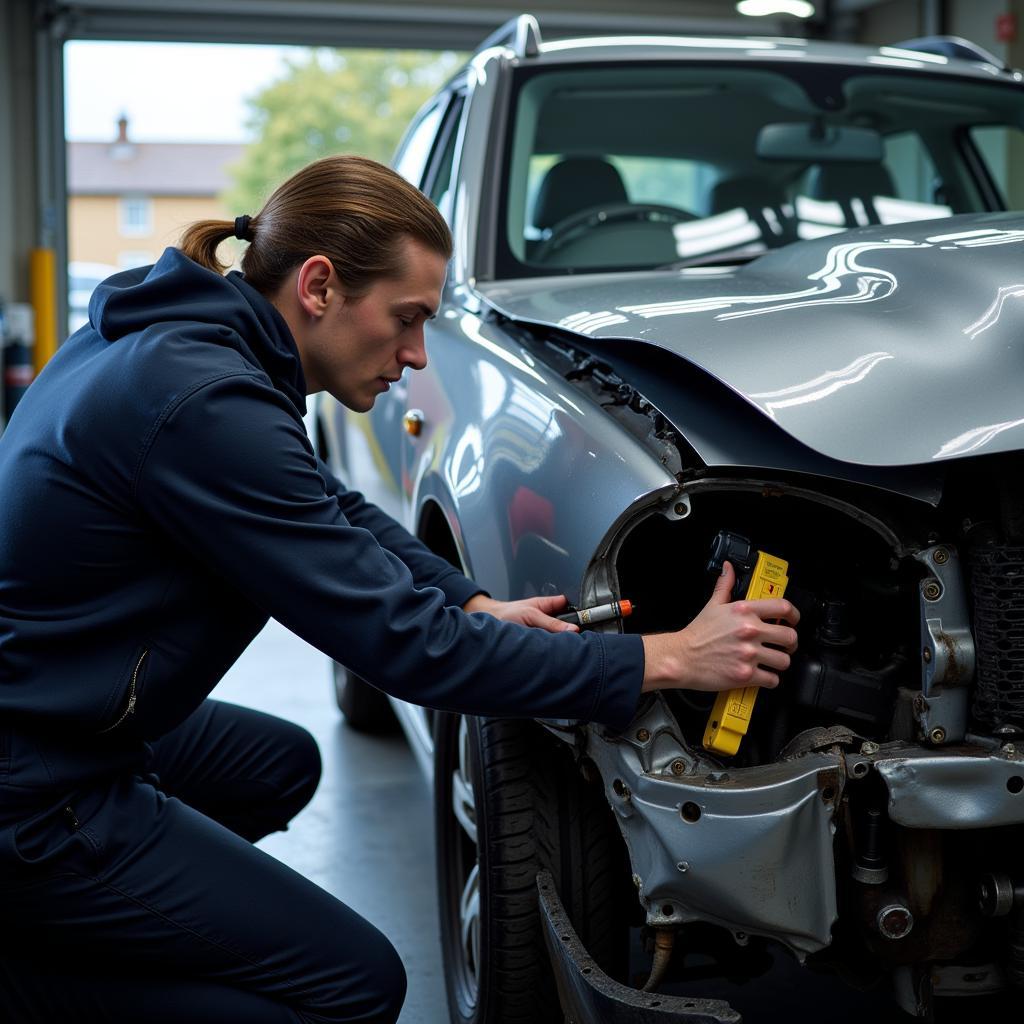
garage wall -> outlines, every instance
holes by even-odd
[[[34,39],[32,5],[28,0],[0,0],[0,227],[0,300],[25,302],[28,298],[28,251],[35,244],[38,198],[35,169],[37,140],[33,112],[35,85]]]
[[[1007,0],[961,0],[951,6],[948,16],[948,30],[950,34],[964,37],[997,55],[1004,56],[1006,45],[996,40],[996,18],[1005,13],[1011,5]]]
[[[874,45],[884,45],[911,38],[921,34],[921,4],[916,0],[890,0],[861,12],[856,42]]]

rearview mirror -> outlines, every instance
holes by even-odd
[[[883,157],[882,137],[873,129],[844,126],[827,125],[819,122],[777,123],[764,125],[757,136],[756,155],[764,160],[799,162],[853,162],[878,163]]]

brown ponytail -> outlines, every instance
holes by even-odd
[[[231,221],[211,220],[197,221],[187,228],[181,240],[179,247],[186,256],[202,266],[218,273],[223,273],[229,265],[221,262],[217,257],[217,250],[221,242],[234,235],[234,225]]]
[[[449,259],[452,251],[451,234],[438,210],[421,192],[392,170],[370,159],[354,156],[330,156],[311,163],[280,185],[249,223],[244,233],[250,241],[241,263],[248,282],[265,295],[276,293],[289,273],[311,255],[322,254],[329,259],[348,294],[362,294],[377,278],[398,276],[403,270],[399,241],[408,236]],[[186,230],[180,246],[185,255],[207,268],[222,273],[226,266],[215,257],[218,245],[235,234],[236,224],[230,221],[208,220],[197,222]]]

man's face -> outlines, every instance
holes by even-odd
[[[371,409],[377,397],[399,379],[405,368],[422,369],[427,363],[424,341],[424,322],[434,316],[438,308],[446,270],[445,258],[408,237],[401,242],[405,270],[396,278],[379,278],[365,294],[354,298],[343,295],[336,277],[333,281],[332,298],[327,310],[307,335],[303,363],[310,390],[326,390],[349,409],[362,413]]]

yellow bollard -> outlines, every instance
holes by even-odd
[[[34,368],[37,375],[57,350],[57,296],[56,255],[54,249],[36,248],[30,252],[30,295],[33,308],[35,325]]]

